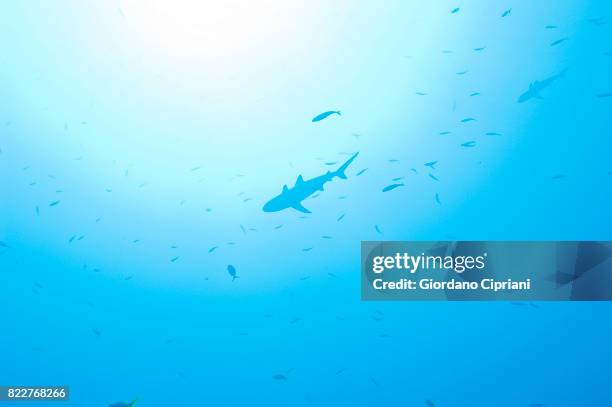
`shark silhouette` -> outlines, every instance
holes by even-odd
[[[323,191],[325,183],[332,181],[335,176],[343,179],[347,178],[344,172],[355,158],[357,157],[358,153],[355,154],[333,173],[329,171],[325,174],[309,180],[304,180],[301,174],[299,175],[293,188],[289,188],[285,184],[281,194],[268,201],[263,207],[263,212],[277,212],[289,208],[293,208],[304,213],[311,213],[311,211],[302,206],[301,202],[313,194],[317,191]]]
[[[534,98],[538,99],[542,99],[540,92],[544,89],[548,87],[554,82],[560,78],[564,77],[566,70],[565,70],[560,73],[552,76],[548,78],[541,81],[536,80],[530,84],[528,90],[519,96],[517,100],[518,103],[523,103],[529,100]]]

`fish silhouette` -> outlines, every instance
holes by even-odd
[[[382,190],[382,192],[387,192],[397,188],[400,187],[404,186],[404,184],[402,183],[396,183],[385,187]]]
[[[235,267],[232,265],[228,265],[227,268],[228,273],[229,273],[232,278],[232,282],[233,281],[237,278],[239,278],[239,276],[237,276],[237,272]]]
[[[315,116],[312,120],[312,122],[317,122],[325,119],[330,116],[334,114],[341,115],[341,112],[339,111],[327,111]]]
[[[122,402],[113,403],[107,407],[132,407],[136,404],[138,400],[137,399],[128,403]]]

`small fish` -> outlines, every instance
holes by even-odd
[[[475,118],[467,117],[469,118],[465,118],[461,120],[462,123],[473,122],[471,121],[476,121],[476,119]]]
[[[399,160],[397,159],[389,159],[388,162],[393,163],[399,162]]]
[[[399,187],[405,186],[405,184],[401,183],[396,183],[387,186],[382,189],[382,192],[387,192],[395,189]]]
[[[440,135],[447,135],[452,133],[449,131],[443,131],[438,134]]]
[[[565,174],[557,174],[552,177],[552,179],[562,179],[567,177],[567,175]]]
[[[502,134],[495,132],[488,132],[486,133],[485,134],[485,135],[490,136],[501,136]]]
[[[313,248],[311,247],[306,247],[308,248],[303,248],[302,251],[305,252],[311,251]]]
[[[214,251],[218,248],[218,246],[215,246],[211,247],[208,251],[208,253],[212,253]]]
[[[432,162],[428,162],[424,164],[424,166],[429,167],[432,169],[435,169],[435,165],[439,162],[437,161],[430,161]]]
[[[93,334],[97,336],[101,336],[102,332],[97,329],[92,329]]]
[[[364,173],[369,169],[367,168],[360,170],[357,174],[356,172],[356,176],[362,175]]]
[[[278,225],[274,227],[274,229],[278,229],[277,230],[283,227],[282,223],[281,225]]]
[[[606,24],[606,20],[605,19],[600,17],[601,18],[591,18],[587,19],[587,21],[593,24],[598,25],[602,25]]]
[[[428,173],[429,177],[436,181],[439,181],[439,179],[435,176],[433,174],[429,173],[429,175]]]
[[[0,241],[0,247],[7,248],[9,248],[9,245],[4,242]]]
[[[382,232],[379,226],[377,225],[375,225],[375,230],[380,234],[382,234]]]
[[[280,381],[286,381],[287,379],[287,377],[283,374],[282,374],[278,373],[280,374],[275,374],[271,377],[275,380]]]
[[[195,171],[197,171],[201,168],[200,166],[197,166],[192,168],[189,170],[193,172]]]
[[[554,25],[547,25],[543,28],[548,29],[555,29],[559,27],[555,25]]]
[[[58,201],[54,201],[49,204],[50,207],[52,207],[57,205],[62,201],[56,200]]]
[[[480,93],[478,92],[474,92],[472,93],[468,96],[472,97],[480,95]]]
[[[467,141],[469,142],[462,143],[461,146],[464,147],[475,147],[476,143],[476,141]]]
[[[174,263],[175,262],[181,257],[179,256],[175,256],[177,257],[173,257],[170,261]]]
[[[406,177],[395,177],[397,178],[393,178],[392,181],[395,182],[399,181],[404,179]]]
[[[323,235],[322,238],[325,239],[332,239],[332,236],[327,235]]]
[[[460,11],[460,8],[458,7],[456,8],[455,8],[451,10],[451,14],[454,14]]]
[[[289,321],[290,324],[294,324],[301,321],[301,318],[297,317],[296,317]]]
[[[423,96],[427,95],[427,93],[421,92],[416,92],[416,95]]]
[[[437,204],[441,204],[440,198],[438,193],[435,194],[435,199]]]
[[[611,97],[612,95],[612,93],[601,93],[596,96],[599,98],[604,98]]]
[[[334,162],[325,162],[324,165],[330,166],[335,165],[339,162],[336,161],[332,161]]]
[[[568,40],[570,38],[565,37],[563,38],[562,38],[552,42],[550,45],[551,46],[555,46],[564,42]]]
[[[340,215],[337,219],[337,222],[340,222],[345,216],[345,214]]]
[[[476,52],[484,50],[486,47],[476,47],[478,48],[474,48],[473,51],[477,51]]]
[[[238,274],[237,276],[237,271],[235,267],[232,265],[228,265],[227,268],[227,270],[229,274],[232,278],[232,282],[233,281],[237,278],[239,278]]]
[[[312,122],[317,122],[325,119],[331,115],[336,114],[340,116],[341,116],[341,112],[339,111],[327,111],[315,116],[312,120]]]
[[[40,215],[40,211],[39,206],[36,206],[35,209],[36,215],[38,216]]]
[[[138,400],[136,399],[129,403],[121,402],[114,403],[108,406],[109,407],[134,407]]]
[[[240,229],[242,230],[243,234],[246,234],[246,230],[245,228],[241,223],[240,225]]]
[[[456,72],[456,75],[464,75],[469,72],[467,71],[469,70],[463,70],[465,71],[460,71]]]
[[[505,17],[509,16],[512,10],[512,8],[509,9],[504,11],[501,16],[502,18]]]
[[[339,375],[346,371],[347,369],[345,368],[344,368],[337,370],[335,373],[335,375]]]

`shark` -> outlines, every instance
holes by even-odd
[[[299,175],[293,188],[289,188],[284,184],[281,194],[268,201],[263,207],[263,212],[276,212],[291,208],[304,213],[312,213],[302,205],[302,201],[315,193],[315,192],[324,190],[324,184],[331,181],[336,177],[343,179],[347,179],[345,171],[348,167],[358,155],[358,151],[334,172],[327,171],[327,173],[309,180],[304,180],[301,174]]]
[[[539,94],[542,90],[548,87],[554,82],[560,78],[565,77],[565,70],[560,73],[552,76],[548,78],[541,81],[536,80],[530,84],[528,90],[519,96],[517,102],[522,103],[527,101],[533,98],[540,99],[544,98]]]

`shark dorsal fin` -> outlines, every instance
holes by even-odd
[[[295,185],[296,184],[297,185],[298,185],[304,182],[302,175],[301,174],[297,177]]]
[[[288,192],[288,188],[286,184],[283,186],[282,193],[284,193]]]

